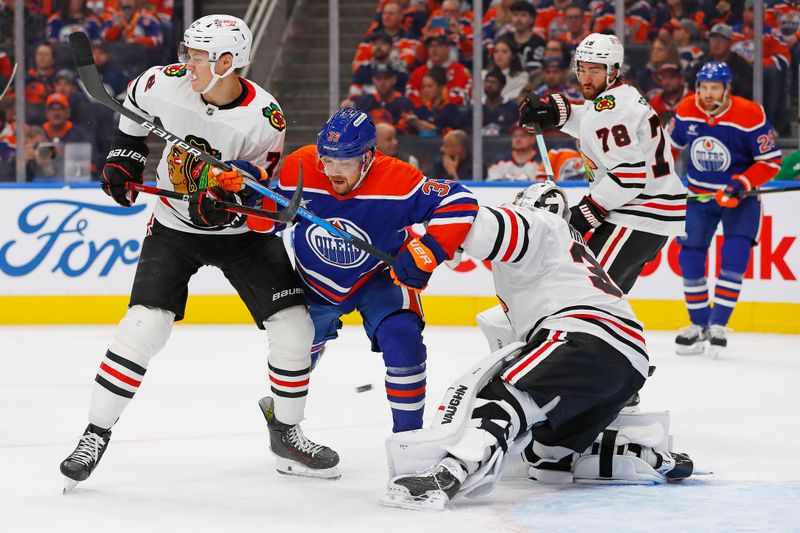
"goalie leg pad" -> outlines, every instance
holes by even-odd
[[[314,335],[314,327],[309,313],[305,306],[298,305],[283,309],[272,315],[264,324],[268,336],[269,348],[268,358],[269,376],[274,403],[275,416],[280,422],[291,425],[297,424],[303,419],[311,369],[311,346]]]
[[[390,477],[413,473],[429,467],[445,457],[450,446],[456,443],[471,417],[476,396],[507,362],[517,356],[524,345],[520,343],[514,343],[506,348],[497,351],[482,360],[451,384],[443,397],[430,428],[421,429],[394,434],[387,438],[386,445],[389,473]]]

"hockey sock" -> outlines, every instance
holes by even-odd
[[[707,327],[711,311],[709,303],[708,288],[707,279],[704,277],[699,279],[683,279],[684,295],[688,312],[692,323],[700,326]]]
[[[726,236],[721,249],[721,271],[715,286],[714,297],[714,306],[710,319],[710,324],[726,326],[738,300],[742,285],[742,280],[748,264],[752,248],[752,240],[738,236]]]
[[[386,317],[376,331],[376,337],[383,354],[386,370],[385,382],[387,398],[391,407],[393,420],[393,432],[398,432],[421,428],[425,402],[426,382],[426,350],[422,340],[420,320],[418,316],[407,311]]]
[[[273,395],[275,415],[276,419],[285,424],[294,425],[299,423],[303,418],[310,383],[311,363],[310,351],[314,333],[314,327],[306,307],[299,305],[280,310],[264,322],[269,342],[268,364],[270,387]]]
[[[688,312],[692,323],[705,327],[707,326],[711,310],[709,304],[706,276],[706,262],[709,248],[697,248],[683,245],[680,249],[678,258],[684,285],[684,293]]]
[[[134,304],[120,323],[114,341],[101,362],[94,384],[89,413],[89,422],[101,428],[110,429],[119,417],[140,386],[150,360],[164,345],[170,334],[174,316],[172,312]]]

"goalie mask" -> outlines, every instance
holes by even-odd
[[[549,180],[544,182],[534,184],[519,192],[516,196],[513,202],[514,205],[531,209],[537,208],[546,210],[558,215],[568,222],[571,215],[567,198],[565,192],[552,181]]]

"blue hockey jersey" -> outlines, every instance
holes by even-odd
[[[470,191],[458,183],[440,180],[427,179],[419,170],[404,162],[377,152],[371,169],[360,186],[346,196],[340,196],[332,190],[328,179],[318,164],[315,145],[300,148],[285,158],[277,189],[286,196],[291,196],[296,188],[299,167],[302,163],[304,180],[303,197],[310,211],[392,255],[396,255],[409,237],[408,227],[416,223],[427,223],[427,233],[434,237],[451,258],[470,228],[478,209],[477,201]],[[306,287],[308,297],[336,304],[341,303],[387,265],[341,239],[334,237],[321,227],[303,219],[294,228],[296,268]]]
[[[744,175],[751,187],[756,187],[770,180],[780,168],[781,152],[777,146],[771,126],[767,120],[762,106],[741,97],[732,96],[729,108],[718,116],[710,117],[700,108],[693,94],[680,101],[669,127],[669,132],[673,146],[681,150],[688,149],[688,174],[689,190],[696,193],[706,193],[724,189],[734,174]]]

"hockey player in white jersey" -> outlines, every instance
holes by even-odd
[[[410,508],[440,508],[456,494],[480,495],[490,491],[503,469],[505,456],[534,442],[527,457],[531,476],[541,481],[604,483],[658,483],[690,476],[693,466],[687,456],[670,452],[666,414],[619,414],[630,397],[643,386],[648,372],[648,356],[641,324],[637,321],[625,297],[587,249],[580,235],[568,224],[569,214],[565,193],[551,181],[527,187],[512,204],[493,208],[482,206],[462,247],[473,258],[491,261],[495,288],[505,316],[497,308],[478,316],[483,329],[503,346],[451,385],[431,428],[390,437],[387,441],[391,478],[382,504]]]
[[[572,225],[584,235],[592,230],[588,244],[602,266],[626,295],[633,286],[644,265],[655,257],[671,236],[683,235],[687,195],[674,169],[674,162],[666,135],[655,112],[635,88],[620,81],[620,68],[623,63],[623,46],[615,36],[593,33],[584,39],[575,51],[575,71],[586,103],[573,105],[561,94],[525,100],[520,109],[520,124],[528,129],[537,124],[541,129],[555,127],[578,139],[590,185],[590,193],[572,208]]]
[[[158,187],[192,195],[189,203],[159,198],[144,240],[127,311],[95,377],[89,412],[89,424],[76,449],[60,464],[69,489],[89,477],[107,448],[113,426],[138,389],[152,357],[165,345],[174,322],[183,319],[189,279],[205,264],[220,268],[247,306],[257,326],[267,331],[269,376],[273,396],[259,402],[268,423],[271,445],[280,472],[321,477],[337,477],[338,454],[305,438],[298,423],[303,419],[310,370],[310,351],[314,330],[303,293],[280,237],[250,231],[246,218],[214,208],[214,200],[245,203],[256,200],[240,187],[242,176],[236,171],[220,173],[177,144],[165,147],[156,171]],[[184,139],[189,145],[214,155],[261,181],[273,174],[283,148],[285,123],[280,107],[270,94],[237,73],[250,62],[252,35],[243,20],[227,15],[208,15],[194,22],[185,32],[179,58],[183,63],[150,68],[130,83],[124,105],[153,120],[157,116],[167,130]],[[137,194],[126,189],[126,182],[141,183],[148,149],[144,142],[149,130],[123,116],[103,170],[103,190],[122,206],[131,206]]]

